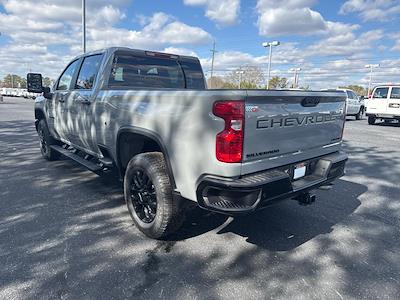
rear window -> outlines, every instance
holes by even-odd
[[[201,66],[199,61],[194,60],[190,61],[188,60],[184,60],[180,62],[185,74],[186,84],[186,88],[189,89],[205,89],[205,81]]]
[[[393,99],[400,99],[400,87],[393,87],[392,89],[390,98]]]
[[[113,64],[109,80],[109,87],[154,88],[184,88],[185,86],[184,75],[180,66],[176,59],[134,55],[135,54],[127,54],[116,54]]]
[[[383,87],[385,88],[376,88],[373,95],[373,98],[387,98],[389,88],[387,87]]]

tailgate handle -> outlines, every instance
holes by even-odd
[[[320,102],[320,99],[315,97],[306,97],[301,101],[301,105],[304,107],[313,107],[317,106]]]

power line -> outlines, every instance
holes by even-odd
[[[215,53],[218,52],[215,48],[216,46],[215,40],[214,39],[213,45],[213,49],[209,51],[213,52],[212,53],[211,71],[211,76],[210,76],[212,79],[213,75],[214,65]]]

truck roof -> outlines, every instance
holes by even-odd
[[[101,49],[88,52],[79,55],[75,57],[74,56],[74,60],[82,57],[87,56],[93,55],[101,53],[106,53],[110,55],[118,51],[128,51],[136,53],[136,54],[147,55],[150,53],[165,55],[171,55],[176,56],[179,58],[189,59],[196,60],[200,60],[198,58],[193,56],[179,55],[171,53],[167,53],[163,52],[148,50],[135,49],[127,47],[106,47],[108,48],[103,48]]]

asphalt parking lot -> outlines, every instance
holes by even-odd
[[[41,157],[33,124],[33,100],[6,97],[0,108],[0,299],[107,299],[116,298],[145,299],[160,298],[263,299],[268,298],[295,299],[400,299],[400,124],[368,126],[366,120],[356,121],[349,117],[345,131],[345,148],[350,157],[346,176],[336,182],[332,189],[317,191],[317,202],[304,208],[293,201],[286,201],[250,216],[233,219],[196,209],[191,210],[182,231],[172,240],[163,242],[147,239],[134,227],[125,206],[120,183],[112,178],[98,176],[67,159],[49,163]]]

